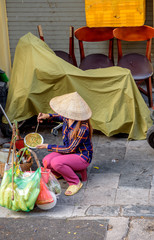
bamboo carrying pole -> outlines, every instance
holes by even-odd
[[[14,156],[16,149],[15,143],[16,129],[15,124],[13,124],[12,134],[12,138],[11,142],[13,142],[13,146],[12,159],[12,200],[14,200]]]
[[[14,200],[14,160],[15,146],[15,142],[14,140],[13,147],[12,160],[12,200]]]
[[[9,159],[10,157],[11,151],[13,144],[13,136],[11,140],[8,156],[7,159],[7,165],[9,163]]]

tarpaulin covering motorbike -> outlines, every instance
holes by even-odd
[[[68,63],[55,55],[53,51],[49,48],[47,44],[29,32],[19,40],[16,48],[12,72],[10,82],[6,106],[6,113],[11,121],[12,122],[15,120],[20,121],[25,120],[41,112],[47,113],[52,111],[49,106],[50,99],[56,96],[76,91],[79,93],[88,104],[92,110],[92,124],[93,128],[102,131],[105,135],[110,136],[120,133],[127,133],[129,139],[145,139],[147,130],[152,125],[152,121],[150,118],[150,111],[144,101],[135,83],[129,70],[114,66],[109,68],[84,71]]]

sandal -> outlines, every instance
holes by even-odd
[[[74,195],[76,193],[80,190],[83,185],[80,181],[80,183],[76,185],[70,185],[65,192],[65,195],[68,196]],[[71,193],[66,193],[69,192]]]

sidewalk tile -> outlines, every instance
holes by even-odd
[[[80,206],[80,204],[84,201],[85,195],[85,189],[83,188],[81,188],[76,194],[71,196],[67,196],[64,194],[66,190],[62,189],[62,192],[58,199],[57,204],[60,205],[64,206],[65,205],[76,205]]]
[[[99,173],[95,174],[91,173],[89,176],[87,185],[87,189],[94,189],[99,187],[104,188],[117,188],[118,186],[119,178],[120,174],[114,173],[112,173],[112,175],[109,173]]]
[[[128,187],[121,187],[117,189],[116,197],[115,202],[116,205],[120,205],[137,204],[137,205],[139,204],[148,205],[149,191],[151,190],[147,189],[130,188]]]
[[[114,145],[110,144],[111,145],[106,144],[101,146],[99,144],[98,146],[94,151],[94,159],[98,159],[98,158],[102,161],[111,161],[113,159],[118,159],[119,161],[124,159],[126,151],[126,147],[125,145],[121,145],[117,143],[118,144]]]
[[[109,145],[114,145],[112,146],[119,144],[117,145],[124,146],[127,144],[127,137],[123,137],[115,136],[108,137],[102,134],[101,136],[100,134],[98,141],[98,145],[101,147],[106,144],[106,146]]]
[[[134,204],[130,205],[123,206],[122,211],[122,215],[126,217],[132,216],[137,217],[154,217],[154,206],[137,205],[135,205],[135,202]]]
[[[138,188],[149,189],[151,188],[151,184],[152,176],[146,173],[144,174],[132,174],[125,172],[120,175],[119,183],[119,187],[125,187]]]
[[[75,205],[72,215],[72,217],[85,217],[86,216],[86,212],[89,207],[89,205],[79,206],[80,205],[76,206]]]
[[[142,140],[138,141],[129,141],[127,148],[125,159],[126,160],[136,160],[143,161],[150,160],[154,160],[154,151],[150,146],[146,140]]]
[[[154,160],[147,160],[147,159],[144,161],[140,161],[139,159],[135,159],[134,157],[134,160],[130,160],[126,161],[126,163],[123,169],[122,173],[125,174],[130,174],[141,175],[143,178],[148,175],[154,174]]]
[[[109,217],[118,216],[120,212],[120,207],[118,206],[97,206],[93,205],[89,207],[86,212],[86,216],[98,216]]]
[[[91,189],[89,188],[85,190],[84,197],[83,201],[81,201],[80,205],[106,205],[104,206],[114,205],[114,202],[116,193],[116,189],[115,188],[107,189],[109,188],[97,187],[95,189]]]
[[[112,226],[114,227],[110,230],[112,231],[107,231],[107,235],[106,240],[120,240],[125,239],[125,236],[127,236],[129,225],[129,219],[124,217],[112,217],[114,218],[110,218],[109,223],[110,226]],[[138,239],[133,239],[136,240]]]
[[[114,173],[118,173],[120,174],[125,168],[125,167],[128,163],[128,161],[123,160],[113,159],[109,161],[107,160],[102,160],[98,155],[98,157],[93,160],[95,161],[92,161],[91,166],[92,164],[90,171],[92,173],[110,173],[110,174]]]
[[[131,222],[131,227],[129,233],[129,239],[136,240],[142,240],[140,239],[149,240],[153,240],[154,238],[154,220],[150,219],[149,220],[147,219],[133,219]]]
[[[74,206],[68,205],[70,206],[64,205],[58,205],[58,204],[53,208],[51,209],[46,211],[44,210],[38,209],[40,208],[36,208],[32,211],[30,212],[18,212],[10,211],[7,217],[12,218],[21,218],[34,217],[38,217],[36,218],[42,217],[57,218],[67,218],[71,217],[74,210]]]

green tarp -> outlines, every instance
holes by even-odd
[[[118,67],[113,67],[102,69],[91,70],[83,71],[66,62],[55,55],[53,51],[49,48],[47,44],[29,32],[19,40],[16,48],[8,95],[6,107],[6,113],[12,123],[15,120],[20,121],[25,120],[41,112],[52,112],[49,106],[49,100],[56,96],[76,91],[82,96],[89,105],[92,110],[92,124],[93,128],[102,131],[105,135],[110,136],[120,133],[127,133],[129,139],[145,139],[147,130],[152,124],[150,117],[150,111],[144,101],[135,83],[129,70]]]

